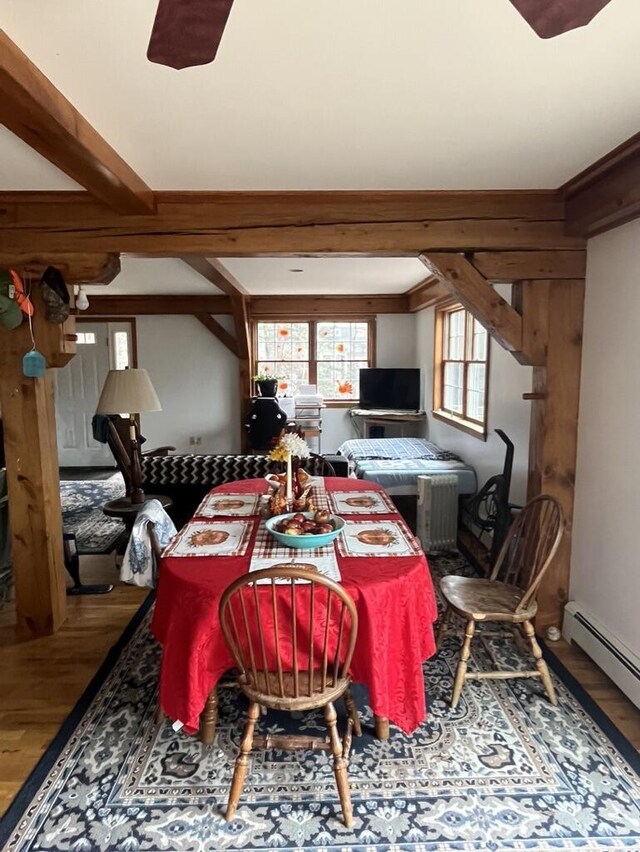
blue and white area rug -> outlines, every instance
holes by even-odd
[[[453,635],[438,656],[424,666],[430,718],[410,737],[395,729],[386,743],[372,737],[373,718],[363,689],[355,694],[365,726],[363,738],[354,738],[349,770],[356,825],[350,830],[343,825],[329,757],[326,752],[254,752],[236,820],[228,824],[222,819],[243,722],[244,701],[231,689],[221,694],[221,719],[216,743],[211,749],[155,720],[159,649],[149,635],[150,601],[115,649],[0,826],[0,849],[15,852],[116,850],[122,852],[269,850],[335,852],[427,852],[434,850],[598,850],[640,849],[640,786],[638,755],[598,712],[569,675],[554,675],[560,705],[549,705],[537,680],[477,681],[465,686],[462,700],[454,712],[448,706],[459,640]],[[311,713],[293,720],[285,714],[270,713],[257,723],[263,733],[296,729],[320,734],[321,715]],[[485,644],[479,640],[472,661],[481,668],[490,666]],[[518,664],[517,650],[493,644],[506,664]],[[460,563],[440,558],[438,567],[449,571]]]
[[[79,554],[94,554],[107,553],[112,550],[125,529],[122,521],[104,515],[102,508],[106,502],[125,495],[127,490],[122,476],[119,472],[103,480],[66,480],[60,482],[64,532],[75,534]]]

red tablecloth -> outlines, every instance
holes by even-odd
[[[372,709],[376,715],[386,718],[409,734],[426,718],[426,708],[422,663],[436,651],[432,625],[437,615],[435,595],[425,555],[397,557],[344,557],[338,553],[342,584],[357,604],[359,631],[351,668],[353,681],[367,685]],[[256,516],[248,551],[243,557],[164,557],[161,564],[152,631],[163,646],[160,686],[160,706],[170,718],[181,721],[188,732],[195,732],[208,694],[223,673],[234,665],[218,622],[218,604],[223,591],[229,583],[248,570],[259,520]],[[383,490],[376,484],[343,478],[325,478],[326,491]],[[218,486],[212,493],[266,493],[265,480],[246,480]],[[395,514],[358,515],[348,516],[353,520],[383,520],[399,519]]]

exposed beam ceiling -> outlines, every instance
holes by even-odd
[[[152,0],[63,0],[8,0],[2,4],[2,28],[152,187],[170,189],[395,189],[518,188],[558,186],[638,129],[640,53],[636,48],[640,11],[638,0],[615,0],[587,27],[550,42],[540,41],[507,0],[412,0],[373,3],[369,0],[325,0],[310,4],[295,0],[237,0],[215,65],[178,74],[147,62],[144,55],[156,3]],[[52,188],[38,168],[36,155],[9,170],[0,147],[0,174],[11,187]],[[469,127],[480,128],[469,152]],[[487,61],[487,44],[498,59]],[[452,51],[465,61],[451,61]]]
[[[10,39],[0,29],[0,122],[57,167],[83,186],[95,197],[120,214],[152,213],[153,209],[153,192],[145,183],[97,132],[79,112]]]

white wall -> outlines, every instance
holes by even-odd
[[[142,316],[136,318],[138,365],[147,369],[164,410],[142,415],[141,429],[147,440],[147,447],[173,445],[180,453],[223,453],[240,451],[240,421],[238,361],[193,315],[175,316]],[[188,442],[191,436],[200,437],[201,443],[194,447]]]
[[[382,314],[377,316],[376,329],[376,366],[382,368],[407,367],[419,366],[416,361],[416,334],[414,314]],[[323,414],[322,453],[334,453],[343,441],[357,436],[348,413],[348,408],[325,408]]]
[[[570,599],[577,600],[636,654],[640,654],[640,629],[637,624],[640,607],[640,589],[637,523],[640,481],[640,396],[637,391],[636,376],[640,360],[640,220],[589,240],[588,251],[576,486],[570,590]]]
[[[476,469],[479,488],[491,476],[502,471],[506,446],[494,432],[494,428],[501,428],[515,445],[510,500],[522,504],[526,498],[530,411],[530,403],[522,400],[522,394],[531,391],[532,369],[518,364],[514,357],[492,339],[490,345],[490,362],[488,412],[488,434],[486,442],[432,417],[434,337],[434,310],[430,308],[415,314],[418,365],[423,368],[424,392],[423,405],[428,415],[428,437],[435,443],[458,454],[462,459]],[[510,299],[510,287],[502,285],[496,288],[505,299]]]

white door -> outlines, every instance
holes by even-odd
[[[77,327],[78,341],[76,354],[64,368],[53,370],[56,410],[57,440],[60,466],[110,466],[116,464],[108,446],[93,439],[91,423],[107,373],[111,366],[121,368],[128,364],[121,364],[112,344],[120,342],[123,328],[128,332],[129,324],[117,323],[117,331],[106,322],[78,322]]]

